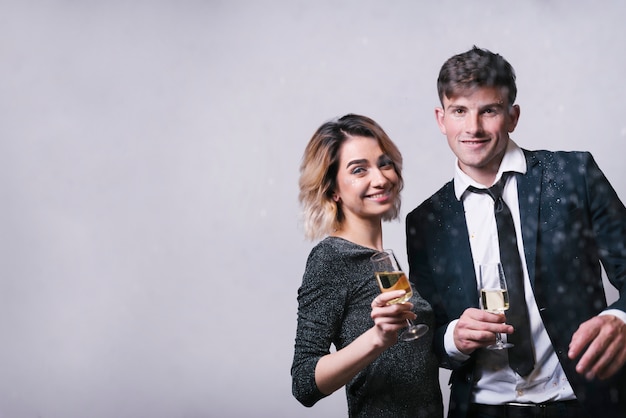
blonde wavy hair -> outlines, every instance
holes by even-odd
[[[341,146],[349,138],[355,136],[369,137],[377,140],[382,150],[392,161],[398,177],[398,194],[392,208],[383,216],[383,220],[392,220],[398,218],[400,211],[400,192],[403,188],[402,169],[402,157],[400,151],[381,127],[373,120],[364,116],[353,114],[349,114],[340,118],[329,121],[320,126],[310,140],[305,149],[300,168],[299,191],[299,201],[302,208],[302,214],[306,239],[314,240],[325,236],[339,229],[344,219],[340,205],[332,199],[336,184]]]

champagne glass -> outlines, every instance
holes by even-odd
[[[403,303],[407,301],[412,297],[413,293],[410,283],[405,274],[401,269],[392,250],[384,250],[375,254],[370,258],[373,265],[376,278],[381,292],[387,292],[397,290],[405,290],[405,295],[391,300],[387,304]],[[415,324],[407,318],[408,328],[401,333],[399,337],[401,341],[409,341],[414,340],[422,336],[428,331],[429,327],[424,324]]]
[[[479,267],[479,281],[481,297],[481,308],[489,312],[502,314],[509,309],[509,299],[506,281],[503,269],[501,263],[492,263],[490,264],[481,264]],[[488,346],[487,348],[493,350],[499,350],[513,347],[513,344],[503,341],[500,333],[496,333],[496,343]]]

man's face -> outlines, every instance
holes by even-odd
[[[450,147],[458,159],[460,168],[474,180],[486,186],[492,185],[509,140],[509,133],[514,131],[519,117],[519,105],[508,106],[506,89],[493,87],[483,87],[470,90],[464,94],[454,97],[443,97],[443,108],[436,108],[435,112],[438,125],[442,133],[446,135]]]

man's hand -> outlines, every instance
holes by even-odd
[[[455,344],[458,350],[467,355],[479,348],[492,344],[495,340],[495,333],[497,332],[509,334],[513,332],[513,327],[504,323],[506,317],[502,314],[490,313],[486,311],[475,308],[467,308],[459,319],[453,333]]]
[[[590,380],[596,377],[602,380],[610,378],[626,363],[626,324],[620,319],[612,315],[602,315],[594,317],[580,325],[578,329],[574,334],[570,343],[568,355],[570,359],[574,359],[582,355],[576,367],[576,371]]]

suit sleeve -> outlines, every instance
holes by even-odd
[[[586,174],[586,188],[588,196],[591,220],[600,259],[610,282],[619,292],[619,298],[607,308],[612,309],[618,309],[626,312],[626,209],[612,186],[589,153],[583,153],[582,156]]]
[[[460,367],[463,363],[453,359],[449,356],[445,348],[444,337],[448,326],[452,320],[457,319],[448,316],[448,311],[442,300],[442,296],[436,284],[437,279],[434,273],[435,267],[431,264],[427,237],[431,235],[427,230],[433,226],[432,211],[424,209],[428,202],[424,204],[406,216],[406,236],[407,254],[409,266],[409,277],[414,287],[424,299],[430,303],[435,314],[434,349],[442,367],[453,369]]]

